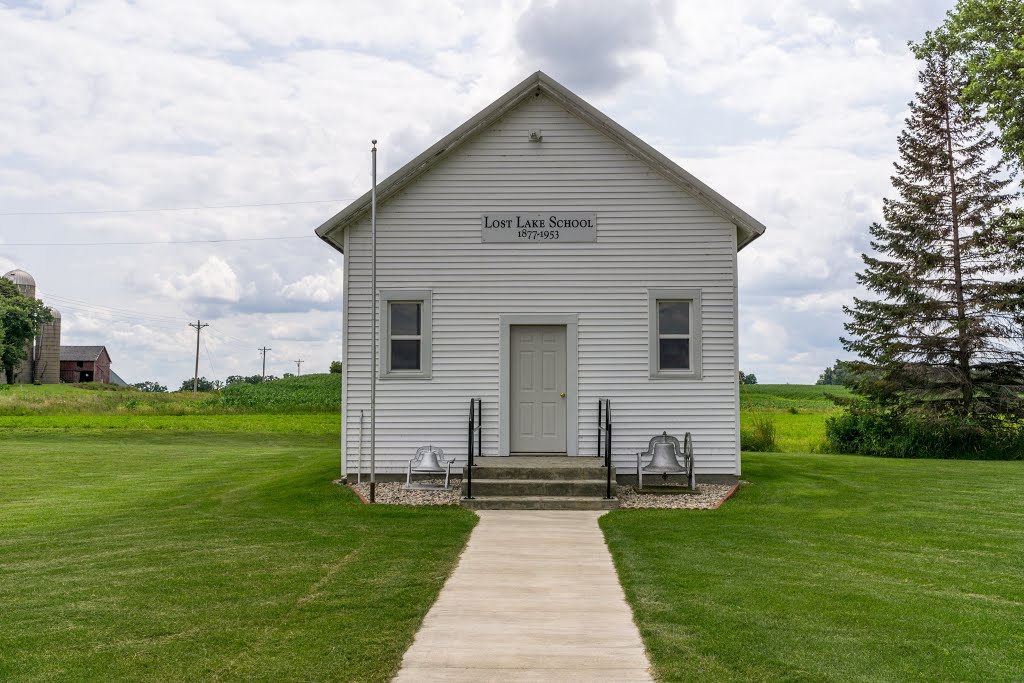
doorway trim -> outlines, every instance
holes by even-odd
[[[499,456],[510,456],[510,426],[511,415],[510,404],[511,326],[516,325],[551,325],[566,326],[566,447],[568,455],[578,455],[578,351],[577,334],[578,314],[530,314],[499,314]]]

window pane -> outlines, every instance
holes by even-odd
[[[420,314],[421,304],[409,302],[392,302],[390,305],[390,331],[392,335],[402,336],[413,335],[420,335]]]
[[[659,334],[690,334],[689,313],[689,302],[681,301],[658,301],[658,314]]]
[[[420,370],[420,340],[391,340],[391,370]]]
[[[690,370],[690,339],[659,339],[659,368],[665,370]]]

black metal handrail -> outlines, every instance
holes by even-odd
[[[598,457],[604,454],[607,481],[606,486],[606,499],[612,499],[612,461],[611,457],[612,435],[613,428],[610,414],[611,410],[610,399],[603,398],[599,399],[597,453]]]
[[[472,476],[475,463],[475,455],[481,453],[482,449],[482,400],[478,398],[470,398],[468,426],[468,454],[466,482],[466,499],[472,499]]]

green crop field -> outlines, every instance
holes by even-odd
[[[770,450],[782,452],[821,452],[827,449],[825,441],[825,421],[828,416],[835,413],[837,409],[830,396],[849,397],[851,392],[842,386],[797,385],[780,385],[745,385],[741,387],[741,426],[743,441],[747,442],[751,433],[751,426],[755,418],[771,421],[777,431],[777,447]]]
[[[849,397],[851,392],[843,386],[826,385],[766,384],[764,385],[742,385],[740,390],[742,407],[749,409],[765,409],[787,411],[791,408],[811,410],[831,409],[833,405],[829,398],[830,396]]]
[[[0,385],[0,416],[37,415],[164,415],[168,416],[213,415],[240,413],[307,413],[340,411],[341,391],[340,374],[314,374],[277,380],[258,385],[236,384],[219,392],[201,393],[194,399],[191,392],[142,392],[131,388],[97,384],[23,385]]]

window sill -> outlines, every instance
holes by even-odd
[[[432,378],[430,373],[422,372],[397,372],[393,371],[379,375],[379,379],[387,381],[404,380],[429,380]]]
[[[649,375],[649,380],[662,381],[702,381],[702,373],[694,371],[679,372],[667,371],[659,371]]]

